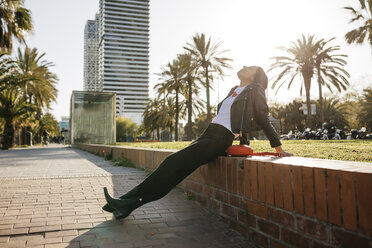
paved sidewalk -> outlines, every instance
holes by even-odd
[[[187,199],[181,190],[175,189],[161,200],[147,204],[136,210],[124,220],[116,221],[112,219],[112,215],[101,210],[101,206],[105,203],[102,187],[107,186],[115,196],[121,195],[139,183],[146,176],[145,172],[131,168],[116,167],[104,159],[80,150],[62,146],[52,145],[45,148],[38,148],[18,149],[0,152],[0,247],[154,247],[184,248],[241,247],[255,247],[236,232],[232,230],[216,216],[194,202]]]

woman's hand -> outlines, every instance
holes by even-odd
[[[280,155],[278,156],[282,157],[293,156],[293,153],[287,152],[283,150],[283,152],[278,154]]]
[[[276,150],[280,157],[293,156],[293,153],[287,152],[283,150],[281,146],[277,146],[279,147],[275,147]]]

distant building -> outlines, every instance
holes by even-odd
[[[96,20],[88,20],[85,26],[84,35],[84,91],[99,91],[100,87],[99,88],[98,67],[99,63],[98,58],[98,49],[99,37],[98,30],[99,14],[96,14]]]
[[[61,121],[59,123],[59,128],[60,136],[63,137],[63,141],[62,138],[60,141],[64,144],[69,144],[70,142],[69,136],[70,124],[70,117],[68,116],[61,116]]]
[[[59,131],[61,132],[62,129],[67,130],[69,130],[69,125],[70,117],[66,116],[63,116],[62,115],[61,120],[59,123]]]
[[[138,124],[142,123],[142,115],[148,101],[149,67],[149,0],[100,0],[99,9],[100,14],[99,25],[99,35],[100,39],[99,46],[99,78],[102,91],[116,93],[116,114],[122,116],[128,117]]]
[[[149,0],[100,0],[99,5],[99,13],[94,21],[88,21],[86,26],[85,70],[84,75],[85,81],[85,85],[84,89],[88,91],[96,91],[116,93],[116,115],[130,118],[139,125],[142,121],[142,115],[148,102],[149,90]],[[99,83],[96,84],[96,77]],[[94,53],[97,52],[98,56]]]

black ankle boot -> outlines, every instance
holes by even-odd
[[[134,198],[139,196],[139,192],[137,187],[134,187],[134,188],[125,194],[119,197],[119,199],[127,199]],[[105,211],[112,213],[116,210],[115,209],[111,207],[107,204],[106,204],[101,208]]]
[[[143,200],[140,196],[134,197],[136,198],[124,199],[116,199],[111,197],[108,192],[106,187],[104,187],[104,194],[107,202],[109,206],[115,209],[117,211],[114,211],[115,215],[114,215],[117,220],[121,219],[126,217],[137,208],[143,205]]]

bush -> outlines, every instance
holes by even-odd
[[[120,157],[118,158],[117,158],[113,160],[114,164],[114,166],[121,166],[126,167],[135,168],[135,165],[128,159],[124,157]]]
[[[136,133],[137,130],[138,132],[139,126],[135,123],[129,118],[125,118],[121,116],[120,116],[116,118],[116,140],[119,142],[124,141],[128,141],[129,136],[135,137]]]
[[[113,156],[113,154],[112,149],[110,152],[106,154],[105,152],[104,155],[104,159],[107,160],[112,160]]]

